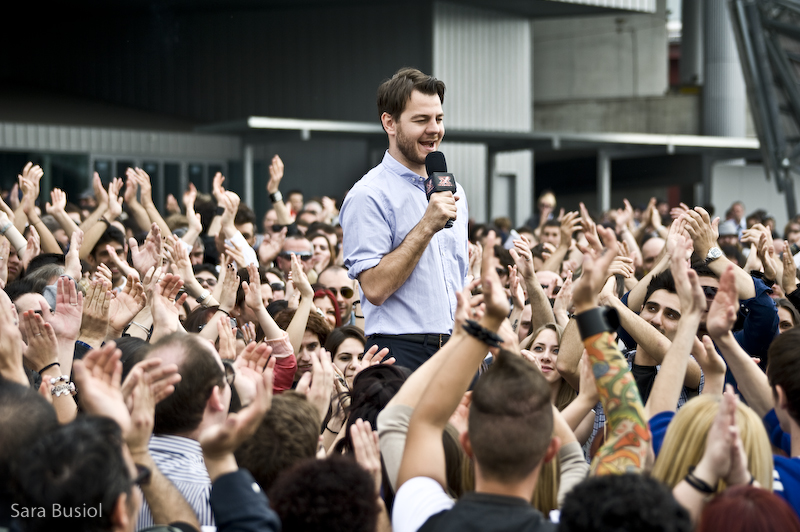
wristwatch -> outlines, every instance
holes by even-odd
[[[710,248],[704,262],[706,266],[723,255],[719,247],[714,247]]]
[[[282,201],[282,195],[280,191],[276,191],[276,192],[269,195],[270,199],[272,203],[274,203]]]

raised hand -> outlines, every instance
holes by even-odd
[[[133,265],[138,271],[142,275],[152,267],[159,267],[163,250],[162,245],[161,230],[157,224],[153,223],[144,243],[141,249],[134,238],[129,238],[129,244]]]
[[[77,228],[72,234],[70,238],[70,246],[65,258],[65,274],[68,275],[74,279],[79,279],[82,275],[82,267],[80,261],[80,250],[83,244],[84,232]]]
[[[112,298],[109,305],[109,328],[117,337],[121,335],[123,330],[146,305],[146,300],[143,285],[129,274],[125,287]]]
[[[180,277],[167,273],[154,287],[148,298],[151,303],[151,309],[154,327],[151,338],[153,342],[162,337],[177,331],[180,323],[180,308],[187,297],[185,293],[178,298],[178,293],[184,284]]]
[[[785,293],[789,294],[793,292],[797,289],[797,278],[796,273],[797,269],[793,259],[788,241],[784,241],[784,251],[782,255],[783,269],[781,280],[781,285]]]
[[[54,362],[58,362],[58,340],[52,326],[44,321],[41,315],[36,314],[32,309],[23,313],[20,317],[21,319],[20,328],[24,334],[28,348],[25,350],[24,357],[29,367],[35,371],[39,371],[46,366]]]
[[[270,178],[266,186],[267,191],[269,194],[273,194],[279,190],[280,183],[284,175],[284,164],[280,157],[276,154],[272,159],[269,169]]]
[[[108,205],[109,201],[109,197],[107,192],[103,186],[102,182],[98,173],[94,171],[92,183],[95,199],[99,207],[106,209]]]
[[[49,322],[52,326],[59,340],[73,341],[77,339],[82,326],[84,299],[83,294],[77,290],[75,282],[65,277],[61,277],[57,282],[56,289],[56,304],[55,313],[51,315]]]
[[[148,358],[135,364],[122,384],[121,388],[126,404],[130,410],[132,409],[131,396],[134,389],[138,384],[142,375],[148,375],[147,381],[151,389],[155,402],[158,403],[173,393],[175,385],[180,382],[181,378],[176,364],[163,364],[161,358]],[[141,371],[133,371],[137,369]]]
[[[23,368],[23,347],[22,334],[18,326],[18,320],[14,306],[4,290],[0,290],[0,331],[3,331],[0,335],[0,374],[3,378],[17,382],[26,386],[29,385],[27,377]]]
[[[375,491],[376,497],[380,496],[382,481],[382,464],[381,460],[379,440],[377,431],[373,431],[368,421],[359,418],[350,428],[351,440],[357,463],[368,472],[372,476],[375,486]]]
[[[0,242],[0,289],[4,289],[6,285],[8,277],[8,261],[10,254],[10,242],[6,239],[2,239]]]
[[[578,205],[580,206],[581,220],[581,225],[583,229],[584,237],[586,238],[587,242],[591,248],[599,252],[603,250],[598,233],[597,226],[592,219],[586,206],[582,202]]]
[[[264,343],[256,343],[254,342],[247,345],[241,353],[236,359],[233,364],[236,371],[236,377],[234,383],[242,404],[247,404],[254,399],[256,394],[257,384],[260,381],[270,359],[272,349]]]
[[[93,280],[87,290],[87,294],[83,306],[83,314],[80,329],[80,336],[85,342],[94,347],[100,345],[106,338],[109,321],[109,309],[111,298],[111,284],[103,280]]]
[[[335,379],[335,368],[327,352],[317,353],[312,351],[311,358],[312,370],[303,374],[297,385],[296,390],[299,393],[304,394],[309,401],[317,410],[320,414],[320,422],[326,418],[331,404],[331,399],[334,395]]]
[[[734,266],[730,264],[721,277],[717,293],[709,309],[706,324],[707,331],[713,340],[723,336],[730,332],[736,321],[739,306],[739,302],[735,285]]]
[[[712,221],[707,211],[701,207],[695,207],[694,209],[687,212],[686,224],[686,228],[694,243],[694,247],[700,257],[705,258],[709,250],[713,247],[717,246],[718,234],[719,216]]]
[[[127,438],[131,430],[131,419],[121,391],[121,383],[122,365],[120,361],[121,353],[114,342],[109,342],[102,347],[91,351],[81,360],[75,360],[73,365],[74,379],[83,411],[89,414],[102,416],[111,418],[119,424],[122,430],[123,437]]]
[[[597,295],[608,277],[608,270],[616,255],[618,246],[614,230],[598,227],[597,231],[602,239],[605,249],[601,246],[600,250],[593,248],[584,253],[583,272],[580,282],[573,285],[573,301],[578,313],[596,306]]]
[[[168,194],[166,200],[165,210],[171,214],[181,214],[181,210],[177,200],[173,194]]]
[[[495,269],[492,265],[492,260],[494,257],[494,246],[496,242],[496,237],[494,232],[490,231],[487,237],[483,256],[482,275],[481,279],[482,289],[486,311],[484,318],[489,320],[495,328],[499,328],[500,325],[509,313],[510,309],[509,301],[502,283]]]
[[[379,351],[377,345],[372,345],[357,363],[352,378],[352,380],[363,370],[369,367],[380,364],[391,365],[395,363],[396,359],[393,357],[383,360],[389,353],[388,348],[384,348]]]
[[[291,259],[291,276],[293,285],[300,293],[301,297],[310,299],[313,298],[314,292],[309,281],[307,276],[304,271],[300,260],[296,255],[292,254]]]
[[[47,213],[54,216],[64,211],[66,207],[66,195],[61,189],[55,188],[51,190],[51,202],[46,203],[45,208]]]

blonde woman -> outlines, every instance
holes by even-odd
[[[698,465],[706,447],[708,433],[720,407],[721,395],[704,394],[687,402],[675,416],[668,428],[652,472],[652,476],[673,488],[684,479],[689,472],[689,468]],[[772,490],[773,470],[772,448],[761,418],[749,407],[739,402],[736,408],[736,419],[744,449],[748,459],[749,469],[755,480],[765,489]],[[720,482],[718,492],[724,489],[724,483]]]

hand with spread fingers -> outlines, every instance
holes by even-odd
[[[593,248],[584,253],[583,272],[580,282],[573,285],[573,299],[576,314],[597,306],[597,295],[603,287],[608,277],[608,270],[616,255],[618,246],[616,236],[613,230],[598,226],[597,230],[603,241],[604,249],[598,250]]]
[[[254,399],[256,394],[257,382],[262,379],[263,374],[271,357],[272,349],[267,344],[254,342],[247,345],[233,363],[236,373],[234,384],[237,392],[243,405],[247,405]]]
[[[359,418],[350,428],[350,435],[356,462],[372,476],[375,486],[375,491],[376,497],[380,496],[382,484],[382,465],[380,451],[380,445],[377,431],[373,431],[369,422]]]
[[[166,274],[154,288],[148,297],[151,303],[151,310],[153,318],[153,331],[150,342],[154,342],[163,337],[177,331],[180,326],[180,308],[187,296],[184,292],[182,296],[177,295],[184,284],[178,275]]]
[[[124,400],[121,388],[122,363],[120,361],[121,353],[114,342],[109,342],[101,348],[90,351],[83,359],[74,361],[74,379],[83,411],[89,414],[107,417],[111,418],[119,424],[122,430],[123,438],[127,438],[131,431],[131,421],[130,414]]]
[[[134,279],[133,276],[128,276],[127,281],[124,288],[113,296],[110,302],[109,309],[109,333],[114,338],[121,336],[124,329],[146,305],[146,298],[144,294],[144,289],[141,283]]]
[[[49,321],[60,341],[75,341],[79,336],[81,332],[84,309],[84,295],[78,290],[74,281],[66,277],[61,276],[57,282],[56,289],[56,304],[55,313],[51,316]]]
[[[492,265],[492,261],[494,257],[494,247],[496,240],[495,232],[490,231],[487,237],[483,257],[481,284],[484,298],[485,312],[483,319],[487,321],[490,329],[496,331],[509,313],[510,309],[510,304],[503,285],[495,269]]]
[[[33,310],[28,310],[20,315],[20,327],[26,339],[27,347],[24,354],[24,358],[28,366],[33,370],[39,372],[44,368],[58,362],[58,340],[52,326],[44,321],[41,315],[36,314]],[[58,375],[67,373],[71,368],[58,368]]]
[[[152,267],[157,267],[161,265],[162,247],[161,230],[157,224],[153,223],[142,247],[139,247],[134,238],[129,239],[129,244],[133,265],[142,276]]]

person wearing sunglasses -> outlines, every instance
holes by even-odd
[[[324,288],[332,293],[336,299],[339,309],[341,324],[346,325],[355,325],[356,317],[354,310],[354,305],[358,298],[358,293],[355,280],[349,278],[346,268],[334,265],[327,268],[320,273],[318,281]]]
[[[313,268],[313,247],[311,242],[303,235],[295,235],[291,236],[287,236],[279,253],[275,262],[277,266],[287,277],[291,271],[291,255],[297,255],[302,262],[303,270],[307,275]]]

